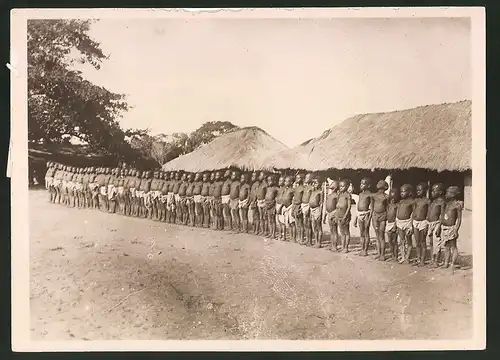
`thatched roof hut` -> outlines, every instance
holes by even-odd
[[[465,171],[471,169],[471,101],[460,101],[462,102],[423,106],[412,109],[382,113],[357,115],[326,131],[319,137],[308,141],[292,149],[281,152],[265,160],[276,169],[291,168],[318,171],[334,169],[400,169],[419,168],[439,171]]]
[[[163,170],[168,171],[184,170],[185,171],[196,172],[229,168],[233,167],[248,170],[258,170],[270,168],[264,161],[268,157],[279,152],[288,149],[285,145],[258,127],[245,127],[225,134],[215,139],[211,142],[190,153],[181,156],[163,165]]]

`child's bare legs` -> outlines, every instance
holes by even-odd
[[[399,252],[401,256],[401,260],[398,262],[403,263],[406,259],[406,251],[407,245],[406,236],[403,230],[399,229],[397,229],[397,240],[399,247]]]
[[[381,261],[385,261],[385,235],[384,237],[386,225],[386,221],[377,221],[377,226],[376,231],[377,241],[378,259]]]
[[[349,223],[345,224],[340,224],[340,230],[342,241],[342,248],[344,253],[348,253],[349,251],[350,238],[350,234]]]
[[[333,219],[329,219],[330,237],[331,244],[330,247],[331,250],[338,251],[338,232],[337,225],[334,221]]]
[[[311,219],[312,231],[314,233],[315,241],[314,247],[316,248],[320,248],[321,247],[322,231],[321,223],[321,219]]]
[[[419,231],[420,235],[419,234],[420,240],[420,263],[419,261],[420,266],[423,266],[425,264],[427,248],[426,237],[427,232],[427,228],[423,229],[425,230]]]
[[[359,254],[361,256],[367,256],[366,245],[366,241],[367,241],[366,237],[366,233],[367,227],[365,222],[359,219],[358,218],[358,223],[360,234],[360,240],[361,248]]]
[[[453,240],[448,241],[450,254],[451,256],[451,269],[453,270],[457,264],[456,264],[458,257],[457,239],[453,239]]]

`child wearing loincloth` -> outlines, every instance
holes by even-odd
[[[349,186],[351,185],[349,180],[344,179],[339,182],[339,190],[337,203],[335,213],[335,221],[338,226],[340,231],[342,251],[345,253],[349,253],[350,235],[351,207],[352,201],[350,192],[348,192]]]
[[[248,182],[248,174],[243,173],[240,178],[239,201],[238,200],[239,215],[239,219],[241,222],[241,228],[239,225],[237,231],[240,232],[248,233],[249,228],[248,227],[248,212],[250,203],[250,185]]]
[[[276,197],[276,218],[275,222],[279,227],[279,231],[278,240],[285,240],[285,221],[283,211],[283,201],[284,193],[285,189],[284,184],[285,177],[282,175],[280,175],[278,181],[278,191]]]
[[[291,216],[293,217],[294,221],[290,223],[291,237],[291,242],[302,242],[303,238],[298,237],[301,235],[303,236],[303,218],[301,210],[302,208],[302,199],[304,190],[303,181],[303,175],[300,173],[296,175],[294,184],[293,185],[293,192],[292,205]]]
[[[259,185],[257,189],[256,200],[256,207],[258,223],[255,228],[258,235],[270,235],[271,231],[270,227],[271,225],[269,222],[268,212],[266,208],[266,198],[268,183],[266,179],[268,179],[265,172],[260,172],[258,182],[259,180]],[[276,222],[275,218],[272,222]],[[275,184],[277,183],[273,180]]]
[[[222,175],[220,171],[217,171],[214,176],[213,187],[213,200],[212,207],[213,219],[215,229],[222,230],[224,229],[224,222],[223,213],[222,200],[221,195],[224,182],[221,175]]]
[[[278,195],[279,190],[275,183],[273,175],[268,175],[266,183],[266,192],[264,200],[265,204],[264,208],[260,208],[259,211],[263,211],[266,218],[266,221],[269,231],[264,237],[275,239],[276,237],[276,230],[277,226],[276,221],[276,199]]]
[[[413,220],[414,235],[417,254],[417,262],[418,266],[424,266],[425,262],[426,248],[426,240],[428,229],[428,222],[427,220],[430,201],[427,197],[426,193],[428,188],[427,183],[421,181],[416,188],[416,197],[414,201]]]
[[[211,223],[210,220],[213,221],[213,214],[210,213],[213,206],[213,184],[214,176],[208,172],[205,172],[202,177],[202,184],[200,192],[201,207],[200,222],[200,226],[207,228],[209,228]],[[211,220],[211,215],[212,215],[212,219]]]
[[[166,213],[166,221],[169,223],[175,223],[175,209],[174,188],[177,182],[176,178],[176,174],[175,172],[171,172],[169,176],[168,188],[167,192]]]
[[[312,182],[312,174],[307,173],[304,178],[301,205],[302,223],[299,232],[298,237],[301,244],[307,244],[307,246],[312,246],[312,226],[310,216],[310,206],[309,201],[312,193],[314,189]],[[304,235],[305,237],[305,243],[304,240]]]
[[[409,264],[410,260],[410,251],[412,247],[413,221],[412,217],[414,207],[413,190],[412,186],[408,184],[404,184],[400,189],[400,197],[401,199],[398,205],[396,217],[396,224],[398,235],[398,240],[401,257],[400,263],[404,263]]]
[[[432,186],[430,194],[431,198],[431,203],[430,203],[427,217],[428,223],[427,241],[425,242],[431,251],[431,267],[437,267],[439,263],[439,258],[441,253],[444,248],[442,240],[440,235],[441,231],[441,226],[440,219],[444,216],[445,202],[443,197],[444,187],[443,183],[437,183]]]
[[[457,242],[459,235],[459,231],[462,220],[462,212],[463,210],[462,203],[456,199],[460,193],[460,189],[456,186],[451,186],[447,188],[445,197],[446,201],[441,221],[441,238],[445,247],[445,256],[444,267],[447,268],[450,264],[452,272],[457,267],[456,262],[458,255]],[[450,261],[450,255],[451,257],[451,264]]]
[[[186,189],[186,203],[188,214],[188,220],[185,225],[195,226],[194,225],[194,216],[195,218],[194,210],[195,206],[194,205],[194,199],[193,195],[194,183],[194,175],[193,173],[189,173],[188,178],[187,176],[188,185]]]
[[[221,198],[223,213],[223,218],[224,220],[223,225],[223,229],[227,231],[232,231],[232,218],[230,205],[231,195],[230,196],[231,190],[231,182],[232,184],[231,175],[231,170],[226,170],[224,174],[224,179],[223,184],[221,190]]]
[[[387,237],[387,241],[389,244],[391,256],[391,261],[398,261],[398,249],[397,238],[396,217],[399,200],[399,192],[397,188],[394,188],[390,190],[387,209],[387,221],[386,225],[385,230]]]
[[[293,181],[291,176],[286,176],[284,180],[284,187],[282,195],[282,211],[284,218],[285,235],[283,240],[286,241],[287,239],[287,235],[289,235],[291,241],[295,240],[294,239],[295,219],[293,215],[293,205],[294,189],[292,186],[292,181]]]
[[[314,176],[312,180],[312,192],[310,196],[309,201],[310,219],[315,242],[313,247],[319,248],[321,247],[322,233],[322,223],[323,201],[324,194],[322,188],[321,190],[321,185],[323,181],[319,176]],[[309,246],[313,244],[308,243]]]
[[[325,201],[325,212],[323,220],[323,224],[326,224],[328,218],[328,224],[330,231],[330,250],[334,251],[338,251],[338,225],[336,221],[335,214],[337,204],[338,200],[338,183],[335,179],[328,185],[328,192]]]
[[[258,211],[257,206],[257,193],[259,185],[260,185],[259,176],[257,172],[252,172],[250,180],[250,185],[249,208],[249,213],[248,211],[249,222],[251,225],[251,234],[257,234],[258,230],[260,226],[260,220]]]
[[[372,197],[372,223],[377,239],[377,256],[374,258],[381,261],[385,261],[385,231],[387,218],[388,196],[386,192],[389,186],[384,180],[380,180],[377,184],[377,191]]]
[[[241,185],[239,179],[239,172],[233,171],[231,175],[230,195],[229,208],[230,206],[232,226],[230,230],[232,231],[236,230],[233,228],[236,227],[237,231],[240,229],[239,205],[239,194]]]
[[[373,195],[370,190],[371,184],[371,179],[367,178],[362,178],[360,185],[360,190],[359,199],[357,203],[357,214],[354,223],[355,227],[359,226],[360,235],[361,249],[358,255],[365,256],[369,255],[367,254],[370,242],[370,236],[369,232],[371,220],[373,205]]]
[[[193,192],[194,208],[194,219],[193,223],[195,227],[196,226],[203,227],[203,205],[206,200],[206,195],[202,197],[201,192],[203,187],[202,174],[197,172],[194,179],[193,188],[192,194]]]

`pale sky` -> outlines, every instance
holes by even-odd
[[[133,107],[120,122],[124,128],[150,128],[152,134],[193,131],[206,121],[229,121],[239,126],[258,126],[290,147],[316,136],[350,116],[361,113],[390,111],[423,105],[471,99],[470,19],[435,18],[391,19],[237,19],[106,19],[94,24],[90,35],[100,43],[105,53],[110,55],[99,71],[85,68],[84,74],[88,79],[113,91],[127,94],[127,100]]]

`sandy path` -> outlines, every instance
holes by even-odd
[[[472,270],[462,270],[453,274],[441,269],[434,270],[378,262],[352,254],[344,255],[246,235],[234,235],[203,229],[193,229],[87,210],[67,209],[62,206],[47,204],[44,191],[30,191],[31,331],[33,339],[79,339],[92,340],[125,339],[387,339],[397,338],[418,339],[453,339],[470,337],[472,322]]]

